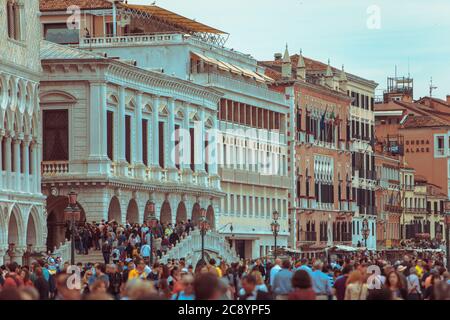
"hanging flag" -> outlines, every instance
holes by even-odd
[[[322,131],[325,127],[325,117],[328,109],[328,105],[326,108],[326,109],[323,114],[321,118],[320,127]]]

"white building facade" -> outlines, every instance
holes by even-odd
[[[287,166],[288,156],[286,130],[289,106],[284,93],[278,93],[268,89],[267,83],[271,81],[258,66],[256,60],[249,56],[223,47],[225,36],[224,32],[185,18],[153,5],[140,6],[118,3],[116,9],[94,8],[81,8],[80,30],[89,30],[89,37],[80,37],[78,44],[81,49],[105,52],[110,56],[135,61],[140,68],[159,71],[186,81],[211,88],[223,95],[216,107],[217,120],[214,124],[219,130],[216,143],[217,151],[215,164],[221,181],[221,188],[225,195],[216,210],[216,227],[228,240],[242,258],[253,258],[265,256],[275,245],[270,225],[273,211],[280,212],[280,232],[278,236],[278,246],[288,246],[288,195],[291,184],[287,176]],[[67,18],[62,11],[49,11],[42,13],[43,28],[49,40],[55,33],[53,27]],[[198,121],[206,123],[209,114],[207,110],[197,113]],[[61,43],[71,43],[71,34],[61,34]],[[215,191],[209,188],[208,193]],[[158,16],[162,11],[164,16]]]
[[[42,140],[40,126],[39,97],[39,81],[41,70],[39,58],[40,30],[39,23],[39,1],[0,0],[0,140],[1,144],[0,151],[0,265],[14,260],[20,264],[28,262],[28,258],[34,253],[39,253],[46,250],[45,242],[46,234],[45,200],[40,190],[40,172],[39,167]]]
[[[218,222],[215,217],[220,210],[220,203],[223,193],[220,188],[217,164],[206,164],[206,160],[217,152],[213,142],[206,150],[203,144],[204,136],[218,128],[217,107],[221,94],[193,83],[136,67],[131,63],[43,41],[41,53],[44,76],[41,82],[41,104],[44,132],[43,173],[42,190],[48,196],[47,203],[49,235],[48,246],[53,247],[64,241],[65,231],[63,212],[67,204],[67,195],[70,190],[77,192],[79,205],[82,209],[82,218],[88,221],[115,220],[120,223],[143,223],[149,215],[147,204],[154,203],[156,217],[164,224],[199,220],[201,208],[205,208],[212,229],[216,229]]]

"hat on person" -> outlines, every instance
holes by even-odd
[[[399,272],[402,272],[407,269],[407,267],[403,265],[399,265],[397,268],[398,273]]]

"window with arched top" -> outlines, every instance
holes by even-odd
[[[8,32],[8,38],[16,40],[21,40],[21,17],[22,5],[16,0],[7,0],[6,5],[7,26]]]

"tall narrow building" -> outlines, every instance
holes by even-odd
[[[29,258],[35,253],[45,252],[46,226],[45,200],[40,191],[40,164],[42,142],[40,125],[41,121],[39,107],[39,83],[41,72],[39,53],[40,38],[39,7],[38,1],[26,1],[0,0],[0,140],[1,144],[0,151],[0,265],[13,261],[25,264],[29,263]]]

